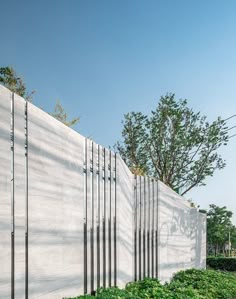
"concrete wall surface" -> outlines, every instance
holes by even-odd
[[[205,268],[206,258],[206,215],[198,212],[197,209],[190,207],[190,203],[184,199],[163,183],[159,181],[158,215],[158,224],[159,228],[158,239],[159,250],[158,261],[159,268],[158,277],[161,281],[169,281],[174,273],[178,271],[194,267],[197,268]]]
[[[28,298],[57,299],[91,292],[101,285],[107,287],[115,285],[124,287],[127,282],[145,277],[156,277],[163,281],[169,280],[176,271],[193,267],[198,268],[205,267],[206,249],[206,218],[172,190],[159,181],[148,177],[134,177],[123,161],[118,155],[75,132],[32,104],[0,85],[0,267],[0,299],[19,299]]]

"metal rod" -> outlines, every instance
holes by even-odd
[[[97,145],[97,288],[101,287],[100,286],[100,147],[101,146]]]
[[[106,287],[106,160],[105,147],[103,150],[103,287]]]
[[[139,176],[139,187],[140,191],[139,198],[139,279],[140,281],[142,279],[141,272],[142,274],[141,269],[141,207],[142,209],[141,204],[141,176]]]
[[[146,277],[146,177],[143,177],[143,211],[144,215],[143,232],[143,278]]]
[[[28,229],[29,225],[28,220],[28,103],[29,102],[25,101],[25,298],[28,299]]]
[[[150,277],[150,216],[151,218],[150,209],[150,180],[148,176],[148,197],[147,195],[148,201],[148,217],[147,234],[147,276]]]
[[[14,134],[14,105],[14,93],[12,93],[11,104],[11,128],[10,132],[11,148],[11,299],[15,299],[15,241],[14,237],[15,233],[15,191],[14,170],[14,143],[15,139]]]
[[[85,137],[84,148],[84,166],[83,170],[84,176],[84,292],[86,295],[87,291],[87,217],[87,209],[88,211],[87,202],[87,191],[88,193],[87,186],[88,185],[87,178],[87,140]]]
[[[114,175],[115,194],[114,203],[115,207],[114,224],[114,286],[118,285],[117,284],[117,257],[116,240],[116,216],[117,210],[116,212],[117,206],[117,200],[116,195],[117,197],[116,188],[116,179],[117,181],[116,174],[116,167],[117,169],[116,162],[116,155],[115,153],[115,158]]]
[[[158,228],[159,230],[158,223],[159,219],[158,214],[159,213],[158,208],[159,192],[158,187],[159,183],[158,185],[158,180],[156,180],[156,210],[155,214],[156,218],[156,278],[158,278]]]
[[[90,268],[91,266],[90,272],[91,270],[91,292],[95,291],[94,290],[94,181],[93,162],[94,158],[93,147],[94,145],[92,141],[91,148],[90,169],[90,174],[91,192],[91,218],[90,237],[91,261]]]
[[[109,160],[108,169],[109,173],[108,177],[109,185],[109,209],[108,226],[108,286],[111,287],[111,250],[111,218],[112,214],[111,213],[112,209],[111,204],[112,206],[112,184],[111,186],[112,181],[111,179],[112,173],[111,166],[112,168],[111,161],[111,151],[109,151]]]
[[[155,206],[154,207],[155,199],[154,185],[154,181],[152,178],[152,230],[151,247],[151,251],[152,267],[152,279],[154,276],[154,266],[155,268],[154,261],[154,226],[155,214],[154,210]]]
[[[137,281],[137,176],[135,176],[134,194],[134,280]]]

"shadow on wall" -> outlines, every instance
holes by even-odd
[[[102,156],[98,156],[98,161],[93,155],[93,147],[85,147],[85,138],[59,122],[30,103],[28,105],[28,113],[25,113],[25,100],[18,98],[15,113],[17,124],[13,135],[15,144],[14,153],[15,160],[14,171],[17,179],[15,184],[16,204],[21,210],[15,211],[15,229],[17,234],[15,249],[17,253],[15,285],[15,291],[17,299],[23,299],[25,295],[25,262],[26,251],[25,240],[26,226],[26,203],[28,203],[28,236],[29,298],[36,298],[51,299],[78,295],[83,293],[84,281],[85,276],[89,285],[88,292],[93,287],[91,281],[96,285],[96,270],[98,266],[96,258],[100,256],[100,251],[95,255],[99,240],[95,239],[96,233],[91,233],[91,227],[95,227],[99,223],[101,229],[104,216],[106,210],[106,231],[103,244],[107,251],[103,260],[101,255],[100,262],[104,264],[110,259],[110,272],[113,261],[113,257],[108,256],[113,245],[112,232],[108,236],[107,222],[113,219],[114,211],[109,210],[112,200],[111,191],[113,187],[111,170],[113,162],[108,163],[108,157],[104,149],[104,164],[102,164]],[[158,247],[160,259],[159,263],[160,267],[161,277],[168,280],[170,276],[181,268],[199,267],[203,263],[202,254],[203,250],[202,246],[205,236],[205,225],[197,211],[189,208],[181,199],[177,200],[174,192],[163,185],[163,193],[158,194],[160,211],[157,211],[157,196],[159,184],[155,184],[155,191],[150,188],[146,190],[142,179],[142,184],[140,188],[140,223],[139,227],[140,237],[140,269],[146,271],[146,259],[148,259],[148,269],[150,265],[150,233],[155,233],[153,241],[157,240],[157,228],[159,232],[159,242]],[[119,248],[117,266],[118,270],[117,281],[123,283],[131,281],[134,270],[134,178],[123,161],[119,158],[117,191],[117,213],[116,217],[118,234],[117,249]],[[0,129],[0,140],[6,149],[3,153],[5,157],[0,156],[1,161],[10,166],[12,162],[10,139],[12,135],[10,117],[10,93],[4,89],[6,96],[1,97],[0,106],[0,112],[8,115],[0,120],[4,127]],[[0,192],[5,200],[5,204],[0,221],[1,232],[10,240],[11,232],[11,195],[12,181],[10,167],[4,167],[9,169],[9,175],[0,170],[0,183],[3,182],[3,188]],[[10,293],[11,281],[1,277],[1,284],[8,287],[6,295]],[[112,276],[104,265],[104,277]],[[9,106],[8,111],[1,104],[4,99]],[[1,246],[1,260],[5,253],[5,248]],[[11,272],[11,265],[7,261],[7,273]],[[147,194],[149,194],[149,204],[148,211],[146,204]],[[11,245],[9,240],[8,259],[11,254]],[[85,259],[84,252],[86,246],[87,262],[84,268]],[[104,214],[99,210],[103,202]],[[141,251],[148,246],[149,253]],[[3,297],[0,290],[0,299],[6,299],[7,295]],[[28,118],[28,130],[24,129]],[[102,216],[100,220],[96,217],[100,212]],[[100,173],[96,167],[101,163]],[[102,185],[104,194],[98,190]],[[156,206],[150,206],[151,202],[155,202]],[[149,218],[153,219],[152,227]],[[25,179],[27,172],[29,180]]]
[[[160,190],[162,191],[159,207],[160,226],[159,229],[159,251],[160,279],[163,281],[170,280],[172,274],[180,270],[181,270],[193,267],[198,268],[205,267],[205,261],[203,257],[205,256],[204,248],[205,224],[204,219],[196,209],[188,206],[174,195],[169,197],[167,193],[171,192],[174,193],[174,191],[165,190],[165,187]]]

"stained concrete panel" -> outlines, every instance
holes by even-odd
[[[25,154],[26,150],[25,145],[26,141],[25,132],[25,110],[26,104],[25,100],[18,95],[14,94],[14,198],[15,232],[15,299],[21,299],[25,298],[25,233],[26,225],[25,227],[26,219],[26,158]]]
[[[84,138],[31,104],[30,103],[28,108],[29,144],[29,298],[58,298],[66,296],[75,296],[83,291],[83,203],[84,193],[83,186],[83,150]]]
[[[5,299],[10,298],[11,294],[11,144],[10,139],[11,117],[11,105],[12,93],[4,87],[0,86],[0,263],[1,267],[0,276],[0,298]]]
[[[162,281],[166,281],[170,280],[173,274],[178,271],[190,268],[192,263],[191,258],[190,220],[189,214],[191,209],[189,203],[168,187],[161,182],[159,182],[159,203],[158,207],[159,219],[159,279]]]
[[[134,279],[134,263],[133,256],[134,258],[133,235],[133,218],[134,220],[133,214],[134,204],[133,200],[134,188],[133,176],[126,165],[118,155],[117,157],[117,167],[118,171],[117,184],[117,242],[117,262],[118,266],[117,273],[117,283],[119,287],[124,287],[126,283]]]

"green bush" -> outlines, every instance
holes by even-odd
[[[236,276],[229,273],[212,270],[203,270],[189,269],[191,270],[181,271],[175,274],[170,284],[170,287],[174,283],[178,282],[183,287],[187,287],[191,286],[195,290],[196,290],[200,298],[215,299],[219,298],[220,299],[236,299]]]
[[[236,271],[236,258],[224,257],[208,257],[207,260],[207,266],[208,266],[213,269],[217,270],[232,271]]]
[[[146,278],[140,281],[128,283],[125,288],[126,291],[135,295],[135,298],[170,298],[165,296],[170,295],[170,292],[164,287],[160,283],[157,279],[150,278]]]
[[[141,299],[141,297],[139,297],[133,296],[135,295],[126,291],[127,290],[120,289],[116,287],[113,287],[109,288],[106,289],[104,288],[99,288],[96,293],[96,298],[99,299],[115,299],[119,298],[130,299]]]
[[[212,270],[203,270],[189,269],[191,270],[181,271],[176,273],[170,283],[166,283],[163,285],[156,279],[148,278],[135,282],[131,282],[126,285],[125,289],[121,289],[114,287],[106,289],[102,288],[97,290],[95,298],[100,299],[140,299],[144,298],[149,299],[153,298],[154,299],[236,299],[236,276],[229,273]],[[95,297],[87,295],[88,296],[79,296],[78,299],[89,299]]]

